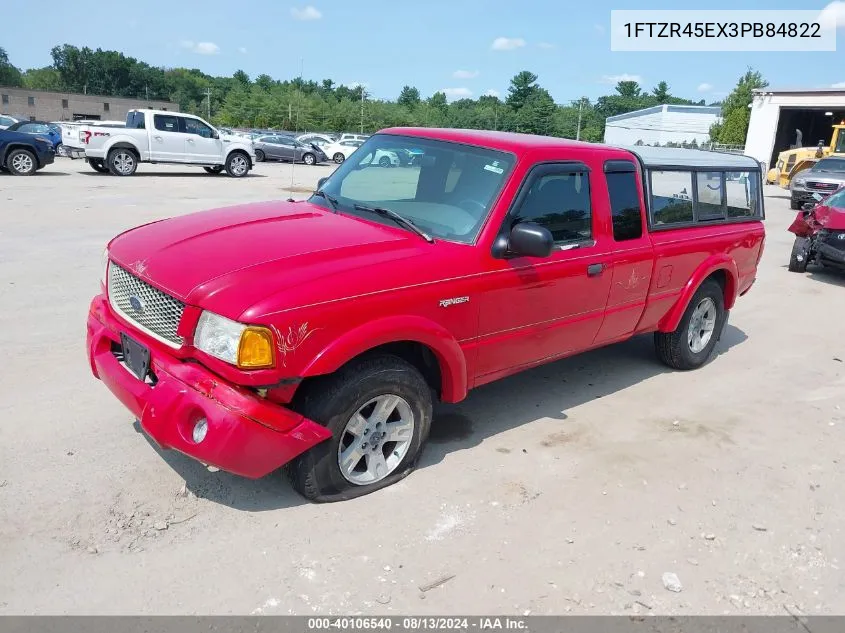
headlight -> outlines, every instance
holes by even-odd
[[[204,352],[221,360],[245,369],[269,368],[275,365],[275,349],[273,336],[270,330],[264,327],[247,325],[236,322],[208,311],[204,311],[199,318],[194,337],[194,346]]]
[[[107,247],[102,254],[102,261],[101,265],[102,271],[102,276],[101,280],[104,288],[108,287],[107,286],[108,273],[109,259],[109,253]]]

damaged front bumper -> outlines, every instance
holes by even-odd
[[[87,326],[87,348],[92,371],[139,420],[143,430],[162,448],[176,450],[201,462],[231,473],[254,479],[265,476],[332,435],[326,428],[286,408],[263,399],[250,390],[228,383],[199,364],[175,359],[163,345],[127,326],[112,313],[105,297],[99,294],[91,303]],[[149,347],[152,380],[140,381],[120,360],[120,331],[130,334]],[[200,441],[195,441],[194,429],[204,419],[206,430]]]

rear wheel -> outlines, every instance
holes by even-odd
[[[89,159],[88,164],[96,171],[100,173],[109,173],[109,168],[104,164],[103,160],[99,159]]]
[[[303,155],[303,162],[307,165],[312,165],[316,164],[316,157],[313,155],[315,154],[307,153]]]
[[[656,353],[663,363],[675,369],[690,370],[702,366],[710,359],[728,318],[728,312],[724,307],[724,293],[722,287],[715,280],[707,279],[696,291],[677,327],[673,332],[656,332],[654,338]]]
[[[255,152],[256,158],[256,162],[264,162],[266,157],[265,158],[265,153],[261,150],[256,148]]]
[[[379,165],[382,167],[386,168],[391,166],[391,159],[387,156],[382,156],[379,160]]]
[[[225,167],[228,175],[235,178],[238,178],[246,176],[250,168],[248,157],[244,154],[236,151],[228,156]]]
[[[37,159],[33,153],[24,149],[16,149],[9,153],[6,159],[6,166],[13,175],[22,176],[30,176],[35,174],[38,168]]]
[[[214,166],[210,167],[205,165],[204,169],[207,173],[217,175],[215,174],[219,174],[223,171],[224,167],[222,166]]]
[[[362,496],[388,486],[402,479],[413,471],[428,436],[432,417],[432,391],[417,369],[400,358],[390,355],[378,355],[352,362],[334,374],[315,379],[296,400],[294,407],[304,416],[327,427],[333,436],[296,459],[288,467],[288,475],[294,488],[307,499],[320,502],[338,501]]]
[[[803,273],[806,271],[808,263],[809,255],[808,250],[809,242],[808,238],[796,237],[791,252],[788,270],[792,272]]]
[[[345,158],[345,157],[340,151],[333,156],[333,160],[336,164],[340,164],[344,162]]]
[[[137,157],[134,152],[126,148],[119,148],[109,151],[107,159],[108,169],[113,175],[120,176],[130,176],[134,174],[137,169],[138,161]]]

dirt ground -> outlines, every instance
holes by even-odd
[[[400,484],[357,500],[329,505],[306,504],[276,475],[254,482],[211,471],[175,453],[159,454],[133,425],[133,417],[90,373],[85,354],[85,319],[89,300],[98,288],[102,247],[118,231],[155,219],[244,201],[287,198],[291,181],[290,166],[263,163],[245,180],[144,164],[134,178],[95,175],[82,161],[61,160],[31,179],[0,175],[0,603],[0,614],[599,614],[845,613],[845,497],[842,484],[845,461],[845,275],[787,272],[792,213],[782,190],[767,187],[768,238],[756,286],[738,302],[713,363],[694,373],[672,373],[655,361],[649,336],[536,369],[479,389],[460,405],[439,408],[421,468]],[[330,167],[295,167],[293,196],[301,198]]]

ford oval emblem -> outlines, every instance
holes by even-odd
[[[139,297],[135,295],[130,295],[128,299],[129,303],[133,310],[137,313],[143,313],[145,308],[145,304],[143,300]]]

